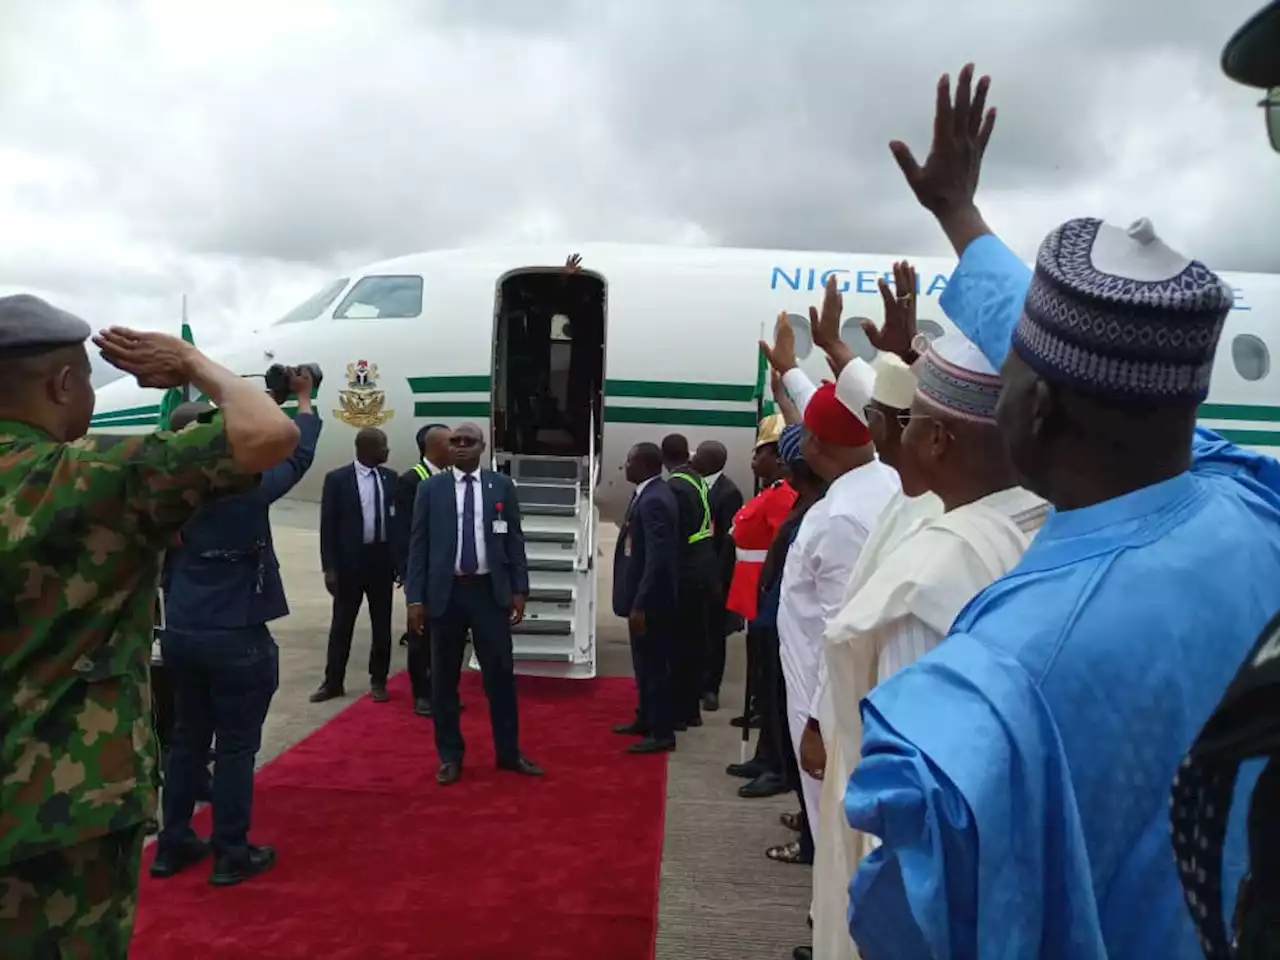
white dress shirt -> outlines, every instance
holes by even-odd
[[[474,530],[476,550],[477,568],[474,575],[478,576],[489,574],[484,526],[483,494],[481,490],[482,474],[478,468],[472,475],[474,481],[468,484],[465,478],[469,475],[454,466],[452,470],[455,480],[455,486],[457,517],[457,544],[455,554],[455,574],[463,574],[461,563],[462,558],[464,498],[469,492],[473,499],[474,511]]]
[[[387,523],[388,505],[380,471],[356,461],[355,468],[363,521],[363,543],[368,544],[374,543],[378,531],[377,504],[382,503],[383,513],[381,524],[381,543],[387,540]]]

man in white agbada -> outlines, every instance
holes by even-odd
[[[936,500],[923,502],[906,523],[887,515],[883,532],[863,555],[849,585],[846,604],[830,622],[822,638],[829,685],[822,719],[827,761],[816,842],[814,886],[814,955],[825,960],[851,960],[859,954],[847,930],[848,885],[854,869],[874,846],[875,838],[853,831],[845,820],[842,799],[850,773],[858,763],[861,738],[860,702],[876,685],[938,645],[967,601],[1015,566],[1047,514],[1047,503],[1018,486],[996,427],[994,413],[1001,386],[999,376],[976,346],[960,334],[950,334],[928,345],[912,368],[918,380],[898,460],[905,501],[934,493]],[[940,512],[928,516],[933,503]]]
[[[896,472],[876,458],[864,412],[871,399],[875,374],[867,363],[855,358],[840,371],[838,382],[815,388],[793,361],[783,373],[783,385],[802,413],[805,427],[804,454],[806,463],[829,483],[827,495],[806,514],[784,567],[778,618],[780,653],[786,685],[788,722],[798,756],[806,729],[817,728],[817,692],[825,681],[821,637],[828,620],[839,610],[858,557],[881,511],[900,487]],[[818,825],[820,781],[801,771],[802,789],[810,825]]]

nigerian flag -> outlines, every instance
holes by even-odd
[[[179,387],[170,388],[165,392],[160,405],[159,419],[157,429],[168,429],[172,412],[180,405],[190,399],[190,384],[184,384]],[[181,333],[181,338],[188,343],[194,345],[194,338],[187,317],[186,298],[184,295],[183,302]]]

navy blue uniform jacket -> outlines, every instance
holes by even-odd
[[[367,562],[364,547],[364,520],[355,465],[354,463],[331,470],[325,477],[322,491],[320,531],[321,570],[336,573],[343,578],[359,578],[364,575],[363,565]],[[393,549],[397,474],[381,465],[378,469],[382,482],[383,533],[389,549]]]
[[[680,554],[677,499],[667,482],[658,476],[650,482],[634,500],[623,523],[615,551],[613,586],[613,612],[620,617],[627,617],[632,610],[662,612],[675,612]]]
[[[300,414],[296,418],[301,437],[289,459],[262,474],[260,485],[251,491],[212,503],[201,510],[182,527],[180,546],[167,552],[165,564],[165,609],[167,629],[183,632],[242,628],[261,625],[289,614],[289,610],[275,553],[270,522],[270,505],[288,493],[303,477],[312,464],[323,422],[315,414]]]
[[[442,617],[449,605],[455,574],[459,520],[454,471],[448,470],[419,484],[414,504],[407,563],[406,602],[424,604],[428,617]],[[478,472],[482,499],[483,525],[487,561],[495,603],[501,608],[508,609],[513,594],[527,595],[529,590],[528,568],[516,487],[507,476],[482,468]],[[506,523],[506,533],[495,533],[493,523],[499,519]]]

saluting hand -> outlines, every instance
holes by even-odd
[[[920,204],[940,218],[973,205],[984,153],[994,128],[996,117],[995,109],[985,109],[991,77],[983,76],[978,83],[976,93],[971,96],[974,64],[963,66],[958,78],[955,101],[952,103],[949,74],[943,74],[937,85],[933,138],[930,151],[922,167],[906,144],[895,140],[888,146]]]
[[[881,351],[895,354],[908,364],[913,363],[916,357],[913,342],[917,333],[917,275],[913,266],[906,260],[893,264],[894,282],[893,291],[882,277],[877,281],[884,308],[884,324],[878,329],[872,320],[863,321],[862,326],[871,344]]]
[[[141,387],[167,388],[180,386],[188,382],[193,361],[199,355],[194,346],[179,338],[163,333],[148,331],[136,331],[123,327],[109,327],[92,338],[106,361],[126,373],[133,375]]]

